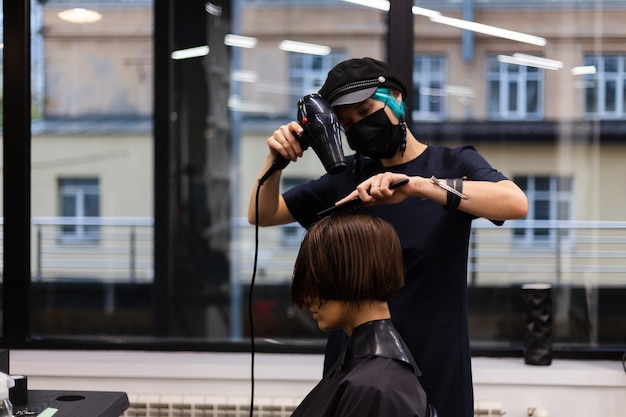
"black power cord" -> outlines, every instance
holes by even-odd
[[[258,217],[260,188],[263,183],[259,181],[255,197],[255,245],[254,254],[253,269],[248,296],[248,315],[250,339],[251,370],[250,403],[249,416],[253,417],[254,413],[254,401],[255,379],[255,375],[254,371],[255,367],[255,342],[253,316],[253,290],[256,277],[258,257],[259,235],[259,221]]]

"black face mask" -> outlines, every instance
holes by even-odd
[[[359,154],[375,159],[387,159],[393,157],[399,149],[404,152],[406,145],[406,127],[402,120],[399,125],[393,125],[389,119],[383,108],[367,116],[353,125],[346,133],[347,140],[350,148]]]

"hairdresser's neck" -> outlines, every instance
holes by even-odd
[[[380,160],[384,167],[396,166],[410,161],[416,158],[422,154],[427,147],[427,145],[420,142],[414,137],[410,130],[407,129],[406,148],[404,152],[398,151],[392,158]]]
[[[351,319],[347,321],[343,329],[348,336],[351,336],[353,329],[367,322],[377,320],[390,319],[391,317],[390,311],[387,302],[370,300],[367,300],[354,305],[351,309]]]

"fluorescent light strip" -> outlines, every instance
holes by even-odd
[[[559,69],[563,68],[563,63],[560,61],[546,58],[534,55],[525,54],[519,53],[515,53],[512,55],[516,58],[520,59],[536,66],[541,67],[548,69]]]
[[[331,52],[331,48],[327,46],[308,43],[294,41],[288,40],[283,40],[279,45],[279,49],[286,51],[292,52],[309,54],[316,55],[327,55]]]
[[[585,66],[573,67],[571,70],[572,75],[584,75],[595,74],[597,70],[595,66],[591,65],[592,66]]]
[[[257,39],[253,37],[249,37],[240,35],[231,34],[227,34],[224,39],[224,44],[228,46],[246,48],[254,48],[257,43]]]
[[[493,36],[531,44],[541,46],[545,46],[547,42],[544,38],[492,26],[470,21],[442,16],[440,12],[415,6],[412,6],[412,13],[415,15],[421,15],[429,17],[432,22],[443,24]],[[344,1],[389,12],[390,5],[389,1],[383,0],[342,0]]]
[[[208,55],[209,51],[209,47],[205,45],[202,46],[185,49],[173,51],[171,54],[171,58],[175,60],[187,59],[191,58],[204,56]]]
[[[551,70],[557,70],[563,68],[563,63],[559,61],[544,58],[531,55],[521,54],[517,53],[512,56],[502,55],[498,55],[498,60],[501,62],[517,65],[529,66],[539,68]]]
[[[433,16],[429,19],[434,22],[439,23],[493,36],[531,44],[539,46],[545,46],[547,42],[544,38],[504,29],[479,23],[442,16]]]
[[[416,15],[420,15],[428,17],[439,16],[441,16],[441,13],[437,11],[429,9],[413,6],[412,9],[412,14]]]
[[[390,2],[386,0],[343,0],[343,1],[372,8],[388,12],[390,9]],[[441,15],[441,13],[430,9],[423,8],[416,6],[412,6],[412,13],[415,15],[421,15],[429,17]]]
[[[386,0],[343,0],[343,1],[360,5],[384,11],[389,11],[390,7],[390,2]]]

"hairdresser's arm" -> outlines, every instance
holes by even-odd
[[[254,225],[257,221],[256,210],[256,203],[257,191],[259,192],[258,205],[259,209],[258,222],[259,226],[267,226],[290,223],[296,221],[289,211],[283,198],[280,193],[280,181],[281,171],[277,171],[265,180],[263,184],[259,184],[259,180],[268,171],[277,155],[281,156],[295,162],[303,154],[303,150],[294,134],[303,134],[303,128],[295,121],[288,124],[280,126],[267,140],[269,151],[264,165],[252,189],[249,203],[248,216],[249,223]]]
[[[516,184],[509,180],[503,180],[498,182],[478,181],[463,181],[463,193],[468,198],[461,201],[457,209],[471,214],[475,216],[496,220],[520,219],[526,216],[528,211],[528,202],[524,193]],[[395,189],[389,189],[389,184],[407,177],[403,174],[389,173],[383,173],[372,177],[359,184],[356,190],[339,202],[358,196],[367,204],[391,204],[398,203],[409,197],[429,199],[445,206],[447,198],[447,191],[435,184],[428,178],[416,176],[409,178],[409,183]]]

